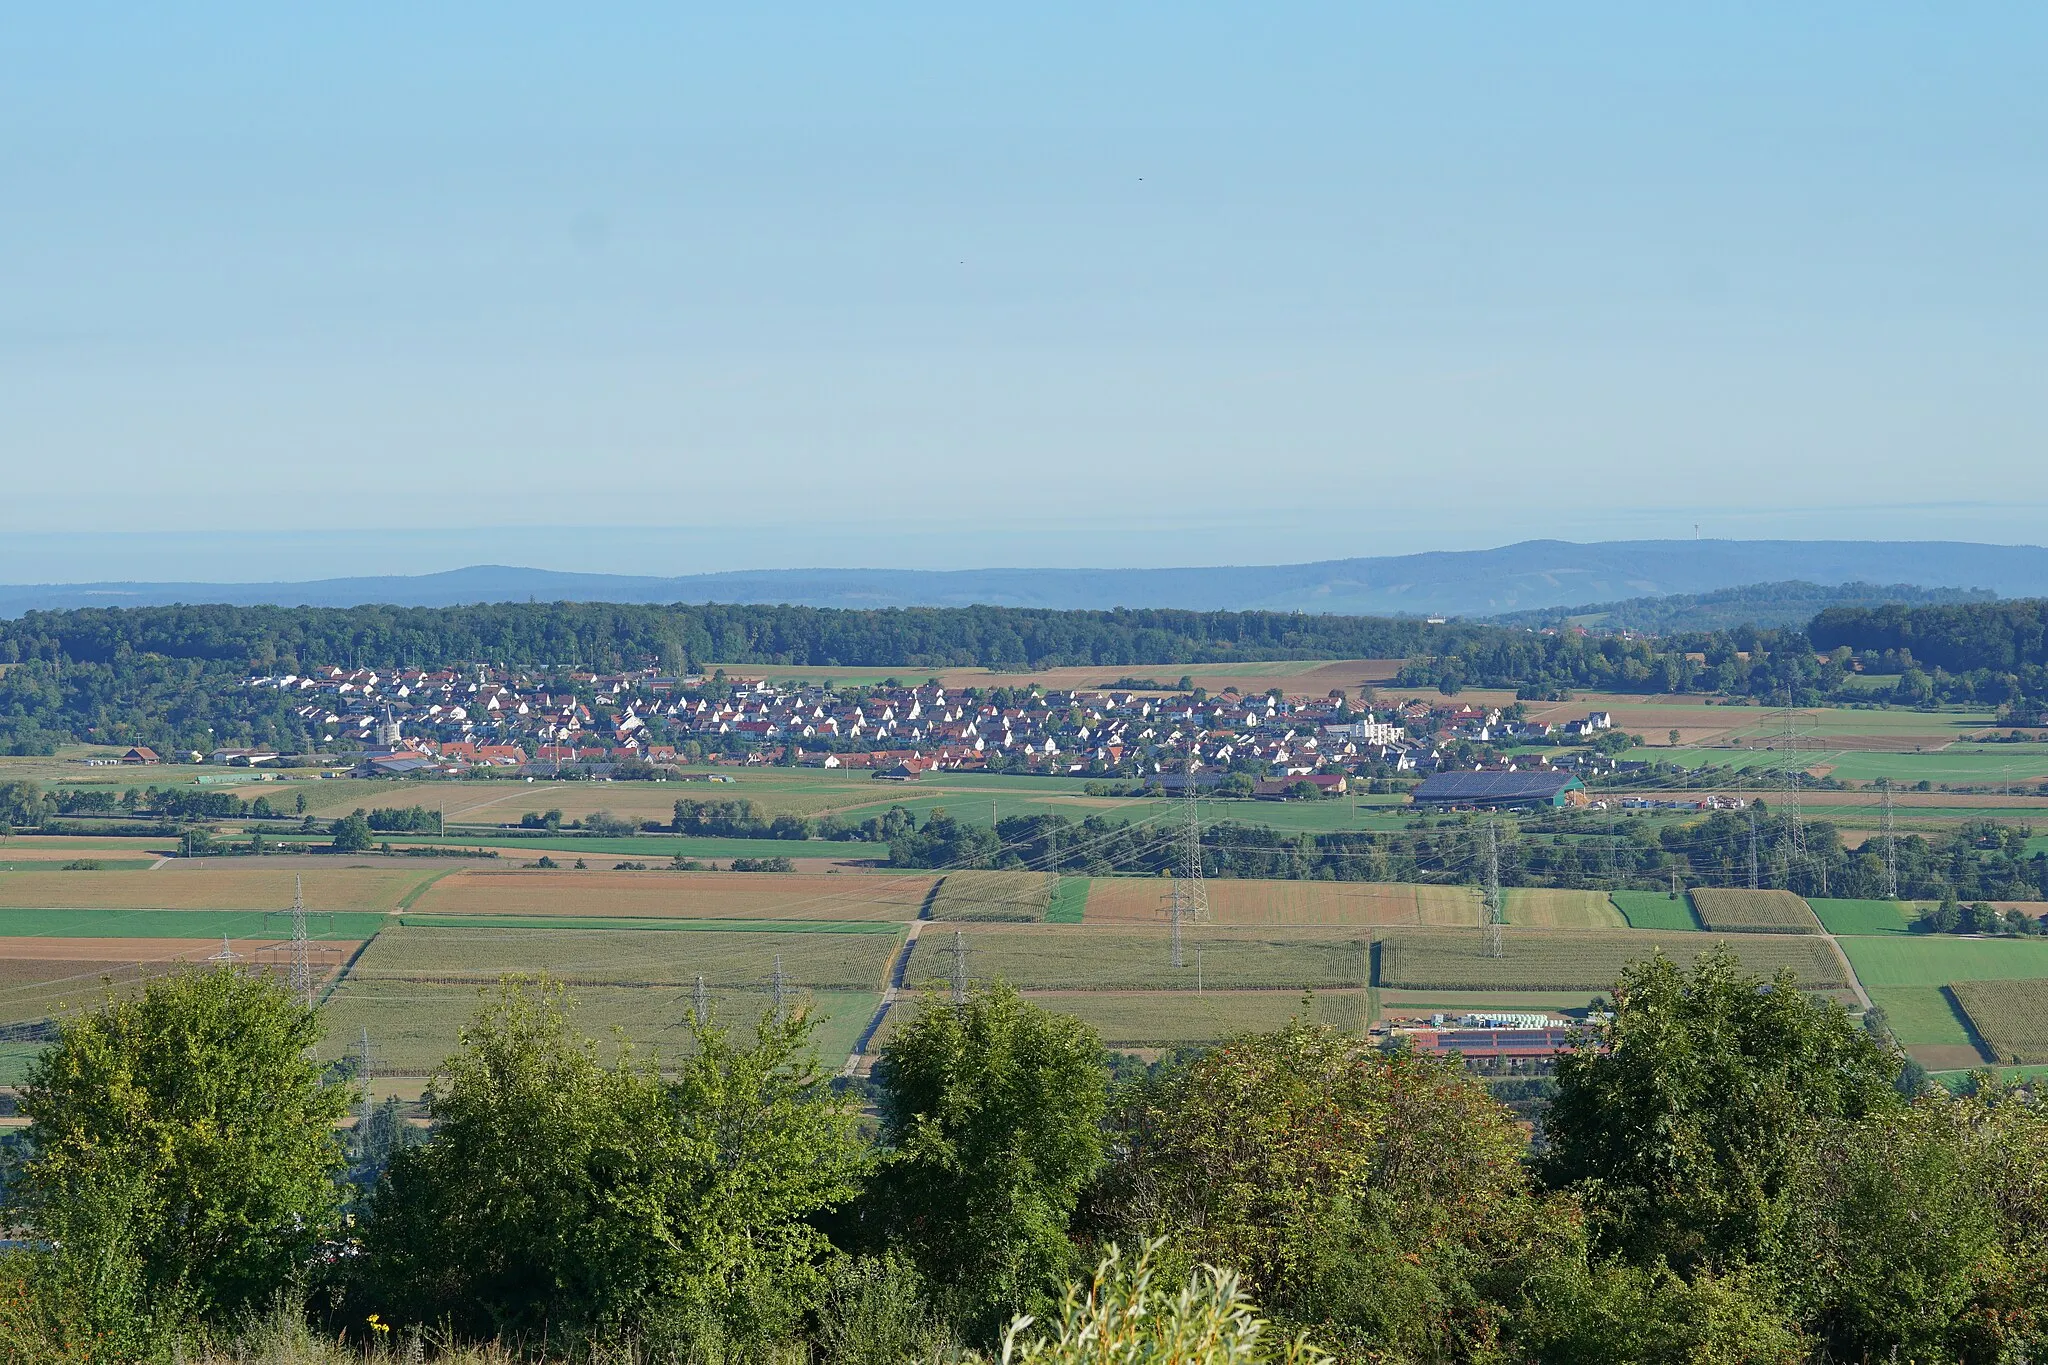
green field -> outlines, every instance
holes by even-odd
[[[81,851],[76,860],[90,861],[96,865],[92,870],[104,871],[146,870],[155,865],[156,858],[122,858],[105,856]],[[33,860],[0,861],[0,872],[48,872],[62,870],[69,859],[37,859]]]
[[[1932,935],[1848,937],[1839,941],[1865,987],[1940,986],[1956,981],[2048,978],[2048,943],[2038,939],[1979,939]]]
[[[288,937],[291,931],[289,912],[125,909],[42,909],[0,908],[0,937],[20,937],[214,939],[225,937],[237,940]],[[308,934],[313,939],[348,941],[365,939],[392,922],[386,915],[361,912],[315,912],[308,915]]]
[[[1809,903],[1828,933],[1840,935],[1906,934],[1910,932],[1910,920],[1918,912],[1916,903],[1881,900],[1809,899]]]
[[[1803,984],[1820,990],[1847,987],[1838,960],[1819,936],[1744,934],[1710,940],[1693,934],[1653,934],[1634,931],[1541,933],[1509,929],[1503,936],[1504,954],[1498,958],[1487,955],[1483,936],[1476,931],[1389,931],[1380,946],[1378,986],[1411,990],[1433,989],[1604,990],[1610,988],[1625,966],[1659,951],[1685,966],[1713,943],[1725,944],[1751,972],[1767,976],[1789,966]]]
[[[1865,986],[1873,1004],[1885,1011],[1886,1023],[1901,1044],[1910,1048],[1927,1047],[1965,1048],[1973,1046],[1967,1019],[1946,986]]]
[[[553,917],[542,915],[463,915],[459,916],[403,915],[397,921],[400,926],[411,928],[548,930],[555,931],[627,930],[645,932],[804,933],[901,935],[900,925],[885,921],[734,919],[611,918],[595,916]]]
[[[1046,923],[1075,924],[1083,922],[1091,885],[1090,878],[1067,876],[1061,878],[1057,891],[1052,898],[1045,915]]]
[[[1662,892],[1632,891],[1611,892],[1609,897],[1633,929],[1679,932],[1701,928],[1688,899],[1682,896],[1674,898]]]
[[[1000,979],[1025,990],[1150,990],[1194,988],[1198,977],[1206,988],[1299,991],[1306,988],[1361,988],[1367,983],[1369,933],[1334,930],[1225,931],[1210,927],[1186,932],[1182,968],[1171,966],[1169,936],[1165,930],[1127,931],[1080,926],[1044,925],[1028,927],[971,927],[960,932],[967,951],[967,974],[974,980]],[[912,987],[949,977],[953,929],[928,926],[918,940],[904,979]]]

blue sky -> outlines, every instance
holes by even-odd
[[[646,572],[837,563],[927,565],[1271,562],[1563,538],[1717,535],[2041,540],[2048,428],[2048,11],[2036,6],[703,6],[261,6],[78,6],[12,13],[0,64],[0,532],[33,532],[0,557],[5,577],[232,576],[444,568],[477,559]],[[380,535],[324,538],[231,564],[234,533],[306,527]]]

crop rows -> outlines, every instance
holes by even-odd
[[[1387,935],[1381,943],[1377,984],[1391,988],[1434,989],[1604,990],[1610,988],[1625,966],[1659,951],[1687,966],[1710,944],[1699,935],[1631,931],[1604,933],[1521,933],[1511,928],[1503,934],[1503,956],[1490,957],[1480,931],[1410,931]],[[1847,986],[1838,960],[1825,943],[1815,938],[1757,935],[1727,941],[1747,970],[1765,977],[1790,967],[1803,985],[1823,989]]]
[[[1050,899],[1045,875],[1039,873],[987,871],[951,872],[941,879],[931,903],[930,916],[933,920],[999,922],[1036,922],[1044,920]]]
[[[789,984],[821,988],[876,989],[901,939],[897,935],[703,931],[686,933],[613,929],[581,930],[418,927],[386,929],[362,952],[348,980],[407,980],[432,984],[494,981],[501,976],[545,973],[565,981],[593,985],[685,987],[702,974],[708,986],[756,988],[770,981],[778,959]]]
[[[1820,925],[1811,907],[1800,897],[1788,891],[1723,888],[1695,888],[1690,894],[1694,907],[1707,930],[1719,933],[1811,934],[1820,932]]]
[[[2040,980],[1957,981],[1949,986],[1979,1036],[1993,1049],[2000,1061],[2021,1064],[2048,1063],[2048,981]]]
[[[1183,967],[1172,967],[1169,933],[1159,928],[1143,931],[1045,924],[1026,928],[980,928],[961,932],[968,977],[977,980],[1000,979],[1025,990],[1146,990],[1192,988],[1199,980],[1205,987],[1297,991],[1304,989],[1358,988],[1366,984],[1370,936],[1362,933],[1231,930],[1196,925],[1183,934]],[[918,940],[906,974],[906,984],[915,987],[950,977],[953,932],[928,929]]]

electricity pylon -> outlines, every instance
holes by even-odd
[[[1169,911],[1171,922],[1171,966],[1177,969],[1185,965],[1182,936],[1184,922],[1206,918],[1208,907],[1203,872],[1199,811],[1195,774],[1197,754],[1196,741],[1191,734],[1185,772],[1184,813]]]
[[[290,994],[299,999],[309,1008],[313,1005],[313,974],[311,968],[305,909],[303,901],[302,874],[295,874],[295,889],[292,910],[292,932],[288,987]]]
[[[1898,874],[1893,796],[1890,783],[1887,779],[1882,789],[1882,807],[1881,830],[1885,867],[1887,898],[1896,900],[1898,896]]]
[[[1497,823],[1489,818],[1486,824],[1486,850],[1487,860],[1484,892],[1485,924],[1485,949],[1487,957],[1500,958],[1504,956],[1502,927],[1504,916],[1499,871],[1499,847]]]

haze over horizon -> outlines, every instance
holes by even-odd
[[[910,3],[857,13],[655,6],[573,15],[515,3],[479,17],[374,5],[329,14],[233,4],[185,14],[47,10],[14,15],[0,63],[0,164],[14,209],[0,218],[0,524],[36,575],[0,566],[1,580],[220,577],[221,545],[164,542],[124,567],[96,531],[261,536],[275,578],[535,561],[492,546],[544,543],[550,568],[663,574],[826,565],[934,568],[1278,563],[1559,539],[1754,538],[2041,540],[2044,357],[2048,13],[2018,7],[1971,15],[1835,4],[1792,12],[1277,6],[1248,21],[1217,11],[1048,7],[1006,17]],[[292,562],[302,528],[338,537],[352,569]]]

